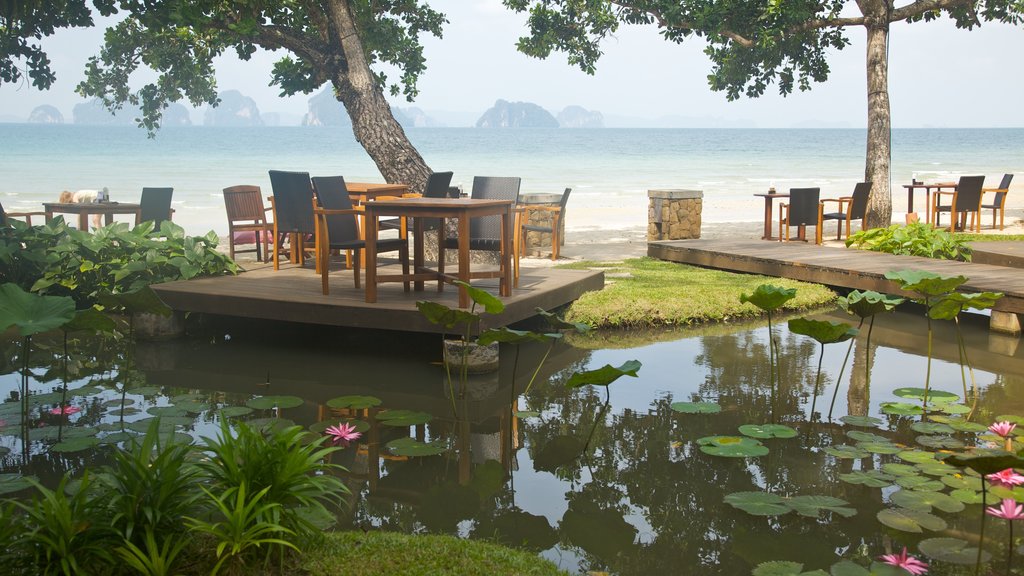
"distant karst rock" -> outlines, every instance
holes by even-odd
[[[302,126],[351,126],[351,121],[342,103],[336,99],[332,88],[328,87],[309,99],[308,110],[302,121]]]
[[[160,125],[164,127],[177,126],[192,126],[189,110],[183,105],[179,103],[171,103],[163,112]]]
[[[63,116],[58,109],[53,106],[47,105],[41,105],[34,108],[30,114],[27,121],[30,123],[57,124],[63,124],[64,120]]]
[[[555,117],[538,105],[525,102],[509,102],[498,99],[494,106],[485,112],[476,123],[476,127],[481,128],[557,128],[559,124]]]
[[[392,107],[393,112],[397,120],[406,128],[414,128],[437,127],[441,125],[433,118],[425,113],[422,109],[415,107],[404,108]]]
[[[560,127],[567,128],[604,128],[604,118],[600,111],[589,111],[582,107],[573,105],[565,108],[558,114],[557,120]]]
[[[252,98],[245,96],[236,90],[230,90],[219,93],[220,103],[215,107],[207,108],[204,117],[204,126],[262,126],[263,122],[256,104]]]
[[[74,123],[88,125],[136,125],[136,119],[142,115],[138,107],[127,105],[112,114],[109,110],[105,108],[98,98],[93,100],[75,105],[72,112]]]

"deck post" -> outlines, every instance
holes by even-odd
[[[701,220],[703,192],[699,190],[663,189],[661,190],[648,190],[649,204],[649,221],[647,238],[649,242],[664,240],[699,239],[701,231]]]
[[[1020,318],[1016,313],[992,310],[991,314],[990,323],[990,331],[1017,336],[1020,336],[1021,330]]]

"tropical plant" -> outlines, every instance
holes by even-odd
[[[866,340],[865,381],[870,388],[871,346],[871,338],[875,316],[880,313],[892,311],[906,299],[893,297],[872,291],[866,291],[862,292],[854,290],[844,297],[840,297],[837,301],[840,307],[849,314],[858,316],[860,318],[857,328],[858,332],[862,327],[865,319],[870,319]],[[834,391],[829,411],[828,419],[831,420],[838,389],[838,384]],[[855,340],[851,340],[844,358],[843,366],[845,367]],[[841,370],[837,380],[841,380],[843,371]]]
[[[927,223],[916,222],[906,225],[894,224],[887,227],[865,229],[850,235],[846,241],[846,247],[853,246],[860,249],[899,255],[908,255],[939,259],[971,261],[971,248],[965,241],[943,229],[934,227]]]
[[[794,333],[811,337],[820,344],[820,350],[810,415],[809,420],[814,421],[816,401],[822,377],[822,364],[825,344],[837,343],[853,339],[858,333],[857,329],[846,323],[837,323],[826,321],[821,321],[805,318],[796,318],[788,322],[789,330]],[[845,359],[840,373],[845,369]],[[837,378],[836,386],[837,390],[840,383]],[[831,410],[829,416],[831,419]]]
[[[974,293],[967,293],[951,292],[944,295],[928,309],[928,315],[930,319],[953,320],[956,330],[958,350],[958,357],[961,369],[964,397],[967,398],[967,382],[964,372],[965,365],[970,375],[971,387],[976,399],[978,392],[973,370],[969,360],[959,320],[959,316],[962,311],[969,308],[978,310],[991,309],[1003,295],[1003,293],[992,292]]]
[[[780,308],[787,302],[796,296],[796,289],[788,289],[766,284],[762,284],[755,288],[753,293],[749,295],[743,293],[740,297],[740,303],[750,303],[766,313],[768,321],[768,327],[770,374],[769,382],[771,397],[771,423],[775,424],[775,408],[777,369],[777,343],[775,342],[772,323],[772,311]]]
[[[131,541],[125,540],[124,545],[114,550],[129,567],[144,576],[169,576],[173,574],[172,568],[177,557],[189,542],[184,538],[172,536],[165,536],[162,544],[158,544],[152,528],[147,527],[143,541],[144,549]]]

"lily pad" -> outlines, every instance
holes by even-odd
[[[517,418],[524,419],[531,418],[535,418],[540,416],[540,411],[524,410],[521,411],[515,411],[514,413]]]
[[[950,434],[954,431],[948,424],[936,422],[917,422],[911,425],[911,429],[922,434]]]
[[[821,570],[817,570],[806,572],[803,571],[803,564],[795,562],[785,561],[769,561],[758,564],[751,572],[752,576],[828,576],[828,574]]]
[[[968,468],[984,475],[995,473],[1010,468],[1024,468],[1024,458],[1001,450],[994,450],[978,449],[966,454],[956,454],[947,456],[943,461],[954,466]]]
[[[896,484],[904,488],[920,491],[938,491],[944,489],[945,486],[940,481],[931,479],[924,476],[901,476],[896,479]]]
[[[185,410],[175,406],[155,406],[147,409],[146,412],[152,416],[169,417],[184,417],[188,414]]]
[[[366,409],[378,406],[382,403],[382,400],[376,397],[365,395],[347,395],[330,399],[326,403],[328,407],[339,409],[343,409],[347,408],[354,409]]]
[[[882,413],[894,415],[924,415],[924,410],[920,405],[897,402],[885,402],[879,406]]]
[[[906,450],[898,454],[899,458],[907,462],[915,463],[924,463],[937,462],[933,453],[929,452],[910,450]]]
[[[447,450],[447,446],[440,440],[427,443],[420,442],[410,437],[403,437],[387,443],[386,446],[392,454],[399,456],[418,457],[427,456],[431,456],[443,453]]]
[[[890,442],[861,442],[856,445],[859,448],[874,454],[896,454],[906,449]]]
[[[942,518],[926,512],[902,508],[881,509],[875,516],[884,525],[897,530],[914,533],[921,533],[926,529],[932,531],[946,530],[947,524]]]
[[[747,424],[739,426],[739,431],[744,435],[759,439],[776,438],[792,438],[797,436],[797,431],[788,426],[777,424]]]
[[[840,480],[849,483],[862,485],[874,488],[880,488],[887,487],[893,484],[896,478],[895,476],[883,472],[879,470],[869,470],[867,471],[855,471],[845,474],[839,476]]]
[[[948,495],[938,492],[926,492],[911,490],[900,490],[891,494],[889,498],[892,503],[903,508],[930,512],[933,507],[944,512],[953,513],[962,511],[965,507],[963,503]]]
[[[4,473],[0,475],[0,494],[7,494],[20,491],[31,487],[31,483],[22,475],[14,473]]]
[[[377,420],[384,425],[398,427],[405,427],[424,424],[432,420],[433,416],[429,413],[409,410],[386,410],[377,414]]]
[[[847,430],[846,436],[858,442],[878,442],[889,443],[892,441],[887,437],[865,431],[855,430]]]
[[[606,365],[598,369],[589,371],[579,372],[572,374],[565,384],[566,387],[573,388],[581,387],[587,385],[595,385],[608,386],[622,376],[626,376],[637,377],[637,373],[642,365],[640,361],[636,360],[628,360],[619,367],[614,367],[610,365]]]
[[[123,409],[117,409],[111,410],[107,412],[108,415],[113,417],[132,416],[141,413],[140,409],[133,407],[127,407]]]
[[[978,558],[978,549],[969,547],[969,542],[956,538],[929,538],[921,541],[918,545],[919,551],[926,556],[938,561],[962,565],[975,565]],[[983,550],[981,556],[981,562],[985,563],[991,560],[991,554]]]
[[[697,440],[701,451],[710,455],[728,457],[756,457],[765,455],[769,453],[769,449],[755,439],[746,437],[734,436],[709,436]]]
[[[969,490],[973,491],[979,487],[979,483],[977,479],[968,478],[958,475],[945,475],[938,479],[948,487],[957,490]]]
[[[958,469],[942,462],[936,461],[930,462],[922,462],[915,465],[922,473],[932,476],[940,477],[942,476],[956,474]]]
[[[130,432],[116,432],[107,435],[100,439],[100,444],[118,444],[122,442],[130,441],[138,436]]]
[[[746,491],[727,494],[723,500],[734,507],[753,515],[762,516],[771,516],[789,513],[792,509],[785,504],[785,497],[774,494],[756,491]]]
[[[172,432],[180,424],[174,420],[177,418],[185,418],[187,424],[193,422],[192,418],[182,417],[165,417],[159,419],[159,423],[158,428],[160,432]],[[145,433],[153,421],[157,419],[156,416],[135,421],[127,424],[127,428],[140,433]]]
[[[196,400],[184,400],[180,401],[173,401],[173,407],[185,412],[192,414],[198,414],[210,409],[211,405],[207,402]]]
[[[886,473],[896,476],[911,476],[918,475],[922,472],[917,467],[906,464],[896,463],[887,463],[882,465],[881,470]]]
[[[787,504],[791,507],[801,516],[813,517],[817,517],[824,511],[836,513],[844,517],[851,517],[856,514],[856,510],[849,507],[849,503],[841,499],[829,496],[819,495],[801,495],[788,499]]]
[[[957,403],[943,403],[932,407],[935,409],[946,414],[953,415],[959,415],[971,413],[972,408],[963,404]]]
[[[126,391],[128,394],[132,394],[145,396],[149,396],[156,395],[161,393],[161,388],[156,386],[142,386],[140,387],[131,388]]]
[[[91,448],[101,443],[98,438],[86,436],[87,437],[68,438],[51,446],[49,451],[56,452],[77,452]]]
[[[675,402],[669,405],[671,409],[677,412],[691,414],[702,414],[719,413],[721,410],[721,406],[713,402]]]
[[[122,406],[128,406],[133,405],[136,401],[130,398],[126,398],[122,401],[119,397],[118,399],[106,400],[102,405],[109,408],[118,408]]]
[[[986,431],[987,427],[981,424],[964,420],[960,418],[955,418],[946,422],[950,427],[959,432],[970,432],[977,433]]]
[[[841,445],[828,446],[822,449],[824,452],[834,457],[842,459],[857,459],[864,458],[870,455],[870,453],[862,449],[855,446],[840,444]]]
[[[264,396],[250,399],[245,404],[251,408],[256,409],[271,409],[275,408],[284,409],[294,408],[302,405],[304,402],[302,398],[296,396],[284,395],[272,395],[270,396]]]
[[[218,411],[221,416],[225,418],[230,418],[242,416],[250,414],[253,412],[252,408],[245,406],[230,406],[222,408]]]
[[[853,426],[866,427],[876,427],[883,424],[883,420],[875,417],[867,416],[847,415],[840,418],[843,423]]]
[[[950,496],[966,504],[983,504],[983,496],[981,492],[968,489],[954,489],[949,494]]]
[[[938,449],[948,449],[952,450],[962,448],[966,445],[961,441],[950,436],[928,435],[921,435],[916,438],[917,443],[929,448]]]
[[[955,402],[960,400],[959,396],[949,392],[932,389],[927,390],[927,398],[929,402],[940,404]],[[898,397],[915,400],[924,401],[926,394],[926,390],[922,388],[905,387],[894,390],[893,394]]]

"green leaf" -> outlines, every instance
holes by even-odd
[[[855,290],[845,296],[837,298],[838,305],[849,314],[855,315],[863,319],[880,313],[893,311],[898,305],[903,303],[905,299],[886,295],[873,291],[866,291],[862,292]]]
[[[896,479],[896,484],[904,488],[920,491],[938,491],[944,489],[944,485],[940,481],[934,480],[924,476],[901,476]]]
[[[403,437],[389,442],[385,445],[391,453],[398,456],[418,457],[438,455],[446,451],[447,447],[442,440],[438,440],[428,443],[420,442],[410,437]]]
[[[978,449],[968,453],[944,456],[943,461],[953,466],[970,469],[982,475],[993,474],[1009,468],[1024,469],[1024,459],[1016,455],[1000,450]]]
[[[963,309],[976,309],[980,310],[992,308],[995,304],[1005,294],[993,292],[973,293],[966,294],[954,292],[943,297],[929,308],[928,314],[932,319],[951,320],[957,316]]]
[[[19,474],[13,473],[0,473],[0,494],[7,494],[27,489],[32,486],[28,478],[35,478],[33,477],[25,477]]]
[[[849,503],[841,499],[829,496],[819,495],[800,495],[788,499],[787,504],[795,510],[799,515],[809,517],[817,517],[824,511],[836,513],[844,517],[851,517],[856,514],[856,510],[849,507]]]
[[[930,538],[922,540],[918,544],[919,551],[926,556],[937,561],[969,566],[974,566],[978,558],[978,548],[968,548],[969,543],[963,539],[942,537],[943,538]],[[991,554],[983,550],[980,561],[985,564],[991,560]]]
[[[74,318],[61,328],[67,332],[82,331],[89,331],[107,333],[113,333],[116,328],[116,324],[112,318],[103,312],[94,307],[90,307],[83,310],[77,310]]]
[[[538,307],[534,309],[538,315],[545,319],[552,328],[559,330],[572,330],[578,333],[585,333],[591,331],[592,327],[585,323],[578,323],[568,322],[554,314]]]
[[[384,425],[398,427],[406,427],[429,423],[434,418],[431,414],[424,412],[409,410],[387,410],[381,412],[376,415],[377,420]]]
[[[929,513],[920,511],[900,508],[880,510],[875,517],[883,524],[891,528],[905,532],[920,533],[925,529],[932,531],[946,530],[947,523],[942,519]]]
[[[866,471],[855,471],[845,474],[839,476],[840,480],[849,483],[862,485],[874,488],[882,488],[887,487],[893,484],[896,477],[885,473],[879,470],[870,470]]]
[[[875,417],[865,416],[846,415],[839,419],[846,424],[853,426],[868,427],[876,427],[879,425],[883,424],[883,420]]]
[[[519,344],[527,342],[543,342],[563,337],[558,333],[539,333],[530,331],[516,330],[506,327],[488,329],[480,334],[477,339],[478,344],[484,346],[497,342]]]
[[[956,489],[951,491],[949,495],[965,504],[983,504],[983,497],[981,492],[968,489]]]
[[[795,562],[783,561],[769,561],[758,564],[751,572],[752,576],[799,576],[802,574],[803,564]]]
[[[453,328],[457,326],[472,326],[479,321],[479,315],[462,309],[453,309],[439,303],[428,301],[418,301],[416,305],[421,314],[430,322],[436,324],[449,328]]]
[[[937,410],[946,414],[954,415],[963,414],[967,414],[971,412],[972,408],[963,404],[943,403],[932,407],[932,409]]]
[[[12,326],[17,327],[20,336],[25,337],[59,328],[71,320],[75,314],[75,306],[73,298],[60,296],[45,296],[23,291],[20,287],[12,283],[0,285],[0,334]]]
[[[790,332],[810,337],[822,344],[839,343],[855,337],[858,333],[857,329],[846,323],[837,323],[829,321],[821,321],[805,318],[797,318],[789,320],[788,325]]]
[[[108,308],[121,309],[130,314],[149,313],[164,316],[170,316],[173,312],[171,308],[166,305],[149,286],[144,286],[133,291],[116,294],[102,293],[98,295],[99,302]]]
[[[964,504],[950,496],[939,492],[931,491],[900,490],[891,494],[889,498],[892,503],[904,508],[929,512],[934,508],[950,513],[955,513],[964,510]]]
[[[949,434],[953,433],[953,429],[948,424],[933,422],[917,422],[911,425],[912,430],[925,434]]]
[[[864,458],[870,455],[868,451],[853,446],[840,444],[842,445],[828,446],[823,448],[824,452],[837,458],[844,459],[857,459]]]
[[[865,568],[849,560],[843,560],[831,566],[830,571],[830,576],[876,576]]]
[[[960,400],[958,395],[944,391],[931,389],[927,391],[927,398],[929,402],[940,403],[948,403]],[[899,388],[893,391],[893,395],[903,398],[924,401],[926,390],[922,388],[905,387]]]
[[[888,443],[892,441],[887,437],[872,433],[858,430],[850,430],[846,432],[846,436],[854,440],[861,442],[873,442]]]
[[[749,295],[745,294],[741,294],[740,299],[740,303],[750,303],[762,310],[769,311],[777,309],[796,296],[796,289],[789,288],[789,289],[767,284],[762,284],[755,288],[754,292]]]
[[[896,454],[904,450],[904,448],[890,442],[859,442],[856,446],[861,449],[874,454]]]
[[[946,486],[955,490],[968,490],[973,491],[978,488],[978,479],[973,480],[963,476],[955,475],[946,475],[939,478],[940,481]]]
[[[729,494],[725,496],[724,501],[734,507],[753,515],[762,516],[772,516],[790,513],[791,509],[785,503],[785,499],[778,495],[764,492],[752,491],[743,491]]]
[[[220,409],[219,412],[223,418],[230,418],[242,416],[250,414],[254,411],[252,408],[245,406],[231,406]]]
[[[713,402],[675,402],[669,405],[673,411],[690,414],[702,414],[719,413],[721,410],[721,406]]]
[[[515,411],[514,413],[516,417],[522,419],[539,417],[541,412],[537,411],[521,410],[523,411]]]
[[[927,462],[922,462],[915,465],[922,473],[932,476],[940,477],[957,473],[957,468],[940,461],[929,461]]]
[[[895,463],[887,463],[882,465],[881,470],[886,473],[896,476],[915,476],[921,474],[921,470],[917,467],[905,464]]]
[[[91,448],[101,443],[96,437],[84,436],[86,437],[67,438],[62,441],[57,443],[50,447],[50,451],[59,453],[70,452],[77,452]]]
[[[769,453],[769,449],[753,438],[734,436],[709,436],[697,440],[701,451],[710,455],[735,458],[764,456]]]
[[[880,404],[880,411],[886,414],[899,415],[923,415],[924,411],[922,407],[918,405],[905,403],[893,402],[885,402]]]
[[[641,362],[637,360],[629,360],[617,368],[607,365],[595,370],[574,373],[568,380],[565,385],[571,388],[576,388],[587,385],[596,385],[607,386],[622,376],[626,376],[637,377],[637,372],[642,366]]]
[[[743,434],[750,437],[762,439],[773,438],[792,438],[797,436],[797,431],[789,426],[774,424],[746,424],[739,427],[739,431]]]
[[[270,395],[249,399],[244,405],[254,409],[271,409],[275,408],[284,409],[294,408],[302,405],[304,402],[302,398],[296,396],[286,395]]]
[[[382,403],[382,400],[374,396],[358,395],[347,395],[333,398],[326,402],[327,406],[331,408],[340,409],[348,408],[355,409],[366,409],[378,406]]]
[[[938,462],[935,458],[935,454],[930,452],[909,450],[898,453],[899,458],[907,462],[916,463],[925,463]]]
[[[942,296],[951,292],[967,281],[967,277],[961,276],[944,278],[934,273],[918,270],[902,270],[885,272],[885,278],[898,282],[902,289],[928,297]]]
[[[923,446],[935,449],[959,449],[964,447],[964,443],[958,439],[948,436],[943,436],[924,435],[916,437],[916,441]]]
[[[467,283],[459,281],[455,281],[454,283],[465,288],[471,300],[484,307],[484,311],[489,314],[499,314],[504,311],[504,303],[499,299],[485,290],[474,287]]]

